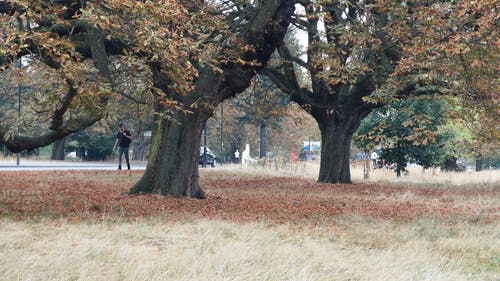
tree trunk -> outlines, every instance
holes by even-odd
[[[321,156],[320,169],[318,181],[328,183],[351,183],[351,179],[349,162],[350,150],[350,146],[352,134],[348,134],[342,127],[332,127],[321,131],[321,137],[322,141],[321,146]]]
[[[148,145],[147,141],[143,140],[141,142],[134,144],[134,146],[132,160],[140,161],[144,161],[146,157],[146,153],[147,151]]]
[[[320,118],[316,118],[321,132],[321,154],[320,169],[318,181],[328,183],[352,183],[350,171],[350,149],[352,136],[358,127],[362,118],[361,114],[351,113],[343,114],[344,118],[339,118],[340,114],[335,113],[329,116]]]
[[[398,168],[396,168],[396,174],[397,178],[400,178],[402,170]]]
[[[139,161],[143,161],[145,159],[146,151],[148,145],[148,141],[144,135],[145,132],[142,128],[141,124],[136,128],[135,132],[137,132],[135,136],[134,137],[132,144],[133,149],[132,150],[131,160]]]
[[[153,129],[153,135],[147,167],[143,176],[128,193],[156,193],[164,195],[170,195],[178,197],[185,196],[202,199],[206,196],[199,186],[198,181],[199,176],[198,167],[198,163],[201,134],[205,123],[210,115],[197,113],[189,114],[177,113],[176,121],[172,121],[167,119],[160,120],[156,120]]]
[[[478,171],[482,171],[483,167],[483,161],[482,154],[477,154],[476,156],[475,171],[480,172]]]
[[[265,158],[267,154],[267,126],[265,123],[261,122],[260,123],[260,158]]]
[[[63,160],[65,159],[64,148],[65,142],[65,138],[55,141],[52,145],[51,161],[52,160]]]
[[[198,77],[195,79],[193,91],[188,93],[175,93],[171,87],[172,81],[164,75],[161,62],[152,62],[150,66],[153,73],[153,83],[157,89],[161,89],[165,96],[174,100],[190,113],[177,111],[170,120],[161,116],[170,115],[171,109],[160,106],[164,102],[160,96],[157,101],[155,112],[159,113],[154,124],[148,162],[145,173],[138,183],[132,187],[129,193],[150,192],[178,197],[185,196],[196,198],[205,198],[205,194],[201,189],[198,182],[199,174],[199,151],[201,135],[204,125],[215,109],[223,101],[241,92],[249,86],[251,80],[255,75],[267,62],[276,48],[281,44],[290,22],[294,9],[294,1],[286,0],[264,1],[252,19],[243,25],[240,32],[234,34],[229,44],[223,44],[214,51],[213,58],[221,59],[216,69],[208,65],[199,65]],[[228,59],[237,56],[238,60]]]
[[[447,157],[444,162],[442,169],[447,172],[453,171],[457,171],[458,169],[457,162],[456,164],[457,158],[453,156],[447,156]]]

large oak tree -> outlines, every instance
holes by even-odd
[[[130,192],[153,192],[178,196],[205,197],[198,184],[198,157],[201,135],[204,125],[219,103],[247,88],[256,72],[264,66],[277,46],[281,43],[288,27],[293,9],[293,1],[255,1],[244,6],[232,6],[227,13],[231,16],[234,9],[239,10],[236,17],[226,16],[223,21],[226,25],[225,29],[214,30],[214,40],[220,40],[209,45],[204,53],[190,58],[189,63],[196,68],[197,75],[193,80],[192,89],[182,93],[170,90],[170,83],[162,73],[161,64],[151,64],[154,86],[179,106],[170,119],[158,117],[154,125],[150,156],[145,174]],[[162,104],[161,99],[156,103],[157,113],[169,108]]]
[[[203,198],[204,194],[198,184],[198,152],[202,128],[218,104],[244,90],[256,72],[264,66],[285,35],[294,9],[294,0],[240,1],[157,1],[54,1],[12,1],[0,2],[0,10],[4,37],[0,49],[0,69],[4,71],[12,67],[15,61],[24,55],[48,65],[59,74],[63,85],[46,110],[48,123],[46,131],[34,136],[17,134],[3,123],[0,124],[0,136],[11,151],[19,151],[46,145],[71,133],[87,127],[103,117],[111,93],[119,90],[110,71],[113,56],[120,56],[120,61],[132,68],[150,73],[147,83],[154,100],[155,118],[150,155],[145,174],[129,192],[153,192],[167,195]]]
[[[362,119],[375,108],[382,106],[392,99],[434,93],[449,93],[464,96],[470,92],[457,91],[464,86],[459,76],[450,74],[446,67],[461,60],[455,58],[471,53],[467,46],[473,43],[476,48],[493,48],[498,51],[498,8],[493,0],[472,4],[467,1],[345,1],[326,0],[322,1],[300,1],[305,10],[293,23],[307,33],[308,42],[305,60],[282,45],[279,51],[283,60],[280,65],[266,69],[265,73],[270,76],[279,87],[314,117],[318,124],[322,135],[321,164],[318,181],[332,183],[351,183],[349,161],[351,140]],[[303,85],[298,82],[297,75],[299,68],[308,72],[311,79],[311,85]],[[476,98],[483,100],[491,97],[491,93],[476,93]],[[481,63],[495,64],[482,59]],[[488,78],[488,83],[495,83]]]

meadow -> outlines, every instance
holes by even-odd
[[[363,180],[360,168],[353,168],[354,185],[334,185],[317,183],[314,179],[317,166],[303,163],[296,166],[243,168],[239,166],[226,166],[201,170],[200,182],[209,197],[205,200],[183,199],[147,194],[128,196],[122,194],[142,175],[142,171],[62,171],[0,172],[0,280],[500,280],[500,180],[498,171],[463,173],[433,173],[415,168],[406,176],[397,179],[391,171],[374,170],[368,180]]]

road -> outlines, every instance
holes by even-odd
[[[117,162],[99,162],[87,161],[83,162],[79,161],[63,161],[41,160],[27,160],[21,159],[19,167],[16,163],[16,160],[0,160],[0,171],[13,171],[36,170],[117,170]],[[144,170],[146,166],[146,162],[131,162],[131,170]]]

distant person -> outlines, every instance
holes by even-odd
[[[299,159],[299,155],[294,152],[291,152],[290,155],[290,160],[291,164],[297,164],[297,160]]]
[[[236,164],[237,163],[239,163],[240,153],[238,149],[237,148],[234,154]]]
[[[376,169],[377,165],[377,162],[379,157],[377,152],[375,151],[373,151],[370,156],[370,158],[372,161],[373,169]]]
[[[115,141],[113,150],[117,150],[116,149],[118,145],[118,170],[122,169],[121,165],[122,163],[122,153],[125,157],[125,158],[127,165],[128,170],[130,170],[129,153],[129,146],[131,142],[132,138],[131,133],[127,130],[123,124],[119,124],[118,129],[119,129],[116,136],[116,141]]]

